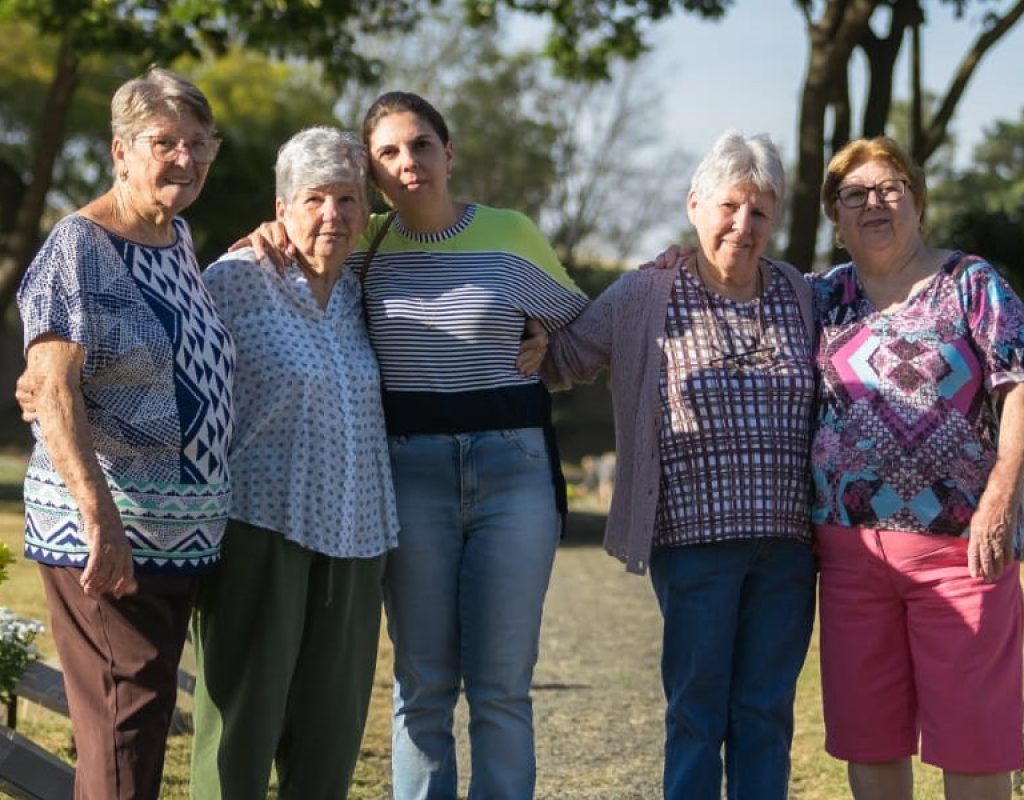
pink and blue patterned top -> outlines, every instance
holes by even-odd
[[[811,456],[815,495],[812,518],[815,523],[964,537],[995,460],[998,440],[998,410],[994,401],[998,387],[1024,381],[1024,305],[993,267],[982,259],[957,252],[897,312],[879,313],[863,293],[852,263],[840,265],[813,281],[822,330],[817,359],[821,375],[819,422]],[[1021,526],[1019,522],[1014,547],[1020,558]]]
[[[227,455],[232,428],[232,372],[235,358],[233,342],[201,281],[187,224],[180,218],[173,219],[176,241],[167,247],[146,246],[123,239],[74,213],[56,224],[26,273],[18,294],[26,347],[46,333],[80,345],[86,351],[80,386],[95,452],[132,547],[134,564],[140,571],[189,574],[216,563],[231,500]],[[37,422],[32,427],[36,440],[25,481],[25,556],[49,565],[83,567],[89,554],[77,505],[52,461]]]

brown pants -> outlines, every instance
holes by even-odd
[[[75,786],[75,800],[158,800],[167,735],[176,701],[177,671],[192,606],[195,583],[194,577],[137,574],[138,590],[117,600],[108,594],[96,599],[86,595],[79,584],[82,569],[39,565],[47,596],[53,634],[63,671],[78,759]]]

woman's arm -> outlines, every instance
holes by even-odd
[[[971,519],[968,553],[968,564],[971,575],[992,582],[1014,561],[1012,551],[1013,537],[1019,515],[1024,471],[1024,382],[1011,385],[1003,398],[996,462],[988,478],[977,509]]]
[[[621,278],[600,295],[569,325],[550,333],[547,353],[540,371],[541,377],[552,390],[567,389],[573,382],[592,382],[602,368],[610,366],[617,308],[625,296],[624,289],[626,278]]]
[[[89,556],[80,581],[85,593],[94,597],[108,592],[118,598],[135,588],[131,546],[94,451],[80,381],[86,351],[81,346],[52,335],[44,335],[34,341],[27,350],[28,373],[33,376],[35,412],[49,456],[77,505],[82,519],[82,533],[89,546]]]

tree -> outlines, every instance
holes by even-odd
[[[558,253],[567,266],[575,267],[583,250],[599,251],[619,264],[634,256],[643,236],[660,227],[673,227],[683,213],[686,188],[685,179],[692,159],[675,146],[664,142],[651,122],[659,116],[660,98],[643,71],[646,65],[641,60],[614,70],[609,85],[566,84],[560,93],[563,116],[557,147],[559,177],[545,211],[545,226]]]
[[[863,118],[858,135],[872,136],[884,132],[892,104],[893,65],[908,37],[911,41],[911,62],[920,64],[926,0],[793,0],[805,20],[809,50],[808,68],[803,85],[799,116],[799,144],[795,177],[791,182],[790,227],[786,259],[808,268],[814,258],[820,212],[818,196],[827,152],[832,152],[853,136],[848,76],[854,51],[860,50],[866,57],[869,73]],[[473,18],[492,18],[502,7],[548,17],[553,25],[546,51],[565,74],[606,79],[609,64],[620,58],[633,59],[646,48],[645,33],[650,24],[679,10],[715,20],[728,12],[732,0],[632,0],[626,4],[608,0],[463,0]],[[1024,12],[1024,0],[1005,2],[1003,13],[989,12],[982,32],[966,47],[959,68],[924,125],[923,96],[919,78],[913,80],[910,91],[912,112],[910,152],[924,165],[947,136],[949,123],[973,73],[989,49],[1019,21]],[[962,15],[971,0],[933,0],[932,7],[942,1]],[[881,26],[888,18],[888,29],[878,34],[871,22]],[[830,132],[826,123],[831,111],[834,121]]]
[[[224,52],[231,43],[241,43],[276,56],[296,55],[316,60],[325,67],[324,76],[337,85],[351,78],[370,79],[379,72],[379,63],[362,56],[354,46],[356,35],[409,26],[433,0],[267,0],[258,3],[251,0],[0,0],[0,23],[24,23],[42,35],[54,57],[42,95],[41,112],[31,127],[32,157],[26,172],[7,163],[0,180],[12,181],[13,172],[24,174],[12,223],[0,241],[0,312],[8,306],[38,241],[40,226],[57,161],[61,155],[74,96],[95,61],[121,53],[132,67],[123,80],[151,63],[169,63],[181,56]]]
[[[975,147],[970,167],[962,170],[951,170],[945,179],[936,182],[930,191],[927,215],[929,238],[933,243],[980,254],[1002,270],[1019,291],[1024,291],[1024,266],[1021,261],[1021,254],[1024,250],[1024,108],[1017,122],[998,120],[986,129],[983,140]]]

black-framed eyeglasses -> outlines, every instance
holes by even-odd
[[[171,163],[175,161],[182,149],[186,149],[197,164],[208,164],[214,161],[219,151],[222,140],[218,137],[206,137],[187,141],[181,138],[164,135],[141,135],[133,137],[133,141],[138,140],[148,141],[151,154],[155,160],[164,163]]]
[[[774,347],[756,347],[756,348],[736,353],[727,353],[718,357],[711,359],[709,363],[712,367],[728,369],[736,373],[744,372],[748,370],[762,370],[771,365],[774,361],[776,353]]]
[[[855,209],[863,207],[867,203],[869,195],[873,191],[880,203],[894,204],[905,195],[907,187],[907,181],[903,179],[889,179],[870,186],[853,184],[841,187],[836,192],[838,201],[846,208]]]

